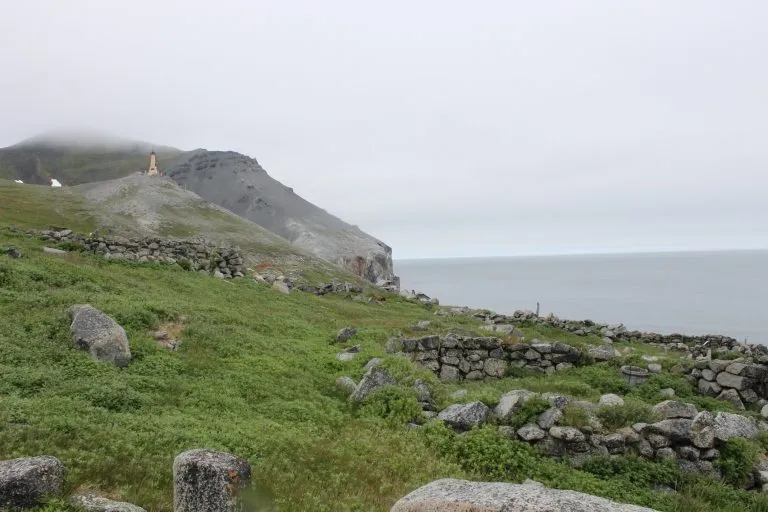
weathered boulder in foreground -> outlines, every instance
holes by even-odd
[[[173,466],[174,490],[174,512],[235,512],[243,509],[240,491],[250,483],[251,467],[246,459],[226,453],[203,449],[198,449],[181,453],[175,458]]]
[[[31,457],[0,461],[0,509],[13,508],[31,508],[41,504],[45,498],[60,495],[66,475],[66,468],[58,458],[51,456]]]
[[[655,512],[651,509],[632,505],[621,504],[602,498],[573,491],[546,488],[539,485],[525,485],[502,483],[474,482],[455,479],[440,479],[416,490],[399,500],[392,508],[390,512],[553,512],[557,511],[580,512]]]
[[[87,512],[147,512],[144,508],[128,503],[115,501],[103,497],[92,495],[75,495],[70,498],[69,503]]]
[[[88,304],[83,305],[75,305],[70,308],[69,312],[72,319],[71,330],[75,344],[79,347],[87,349],[93,358],[105,362],[109,362],[121,367],[127,366],[131,358],[127,335],[124,330],[117,322],[107,315]]]
[[[396,384],[395,380],[386,369],[376,366],[371,368],[366,372],[355,390],[348,398],[352,401],[362,401],[375,391],[380,388],[390,385]]]
[[[714,434],[716,439],[724,442],[733,437],[740,437],[750,439],[755,437],[759,432],[757,421],[753,418],[736,414],[723,412],[719,412],[714,419]]]

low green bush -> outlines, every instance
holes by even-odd
[[[640,422],[647,423],[652,423],[660,419],[657,415],[653,413],[651,406],[645,403],[627,400],[623,406],[602,406],[597,409],[596,414],[603,426],[609,430],[614,430]]]
[[[582,408],[571,405],[567,405],[563,410],[563,415],[559,422],[560,424],[579,428],[585,427],[589,425],[589,418],[586,411]]]
[[[421,415],[421,408],[418,402],[416,394],[413,389],[399,386],[387,386],[376,391],[369,396],[363,403],[360,408],[360,414],[364,417],[376,417],[383,418],[390,423],[397,425],[402,425],[419,420]]]
[[[519,428],[528,423],[535,422],[539,415],[551,407],[547,400],[539,396],[534,396],[525,401],[524,403],[515,413],[510,424],[515,428]]]
[[[757,445],[743,438],[730,438],[720,450],[720,457],[716,460],[715,464],[721,472],[724,481],[736,487],[740,487],[746,484],[749,480],[759,453],[759,449]]]

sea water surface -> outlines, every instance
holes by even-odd
[[[483,258],[402,260],[395,261],[395,273],[401,277],[401,290],[415,289],[440,300],[441,304],[485,308],[508,315],[518,309],[535,310],[539,301],[541,315],[552,313],[562,318],[577,320],[589,319],[603,323],[623,323],[627,328],[661,333],[708,334],[723,334],[754,343],[768,344],[768,251],[735,251],[731,252],[697,252]]]

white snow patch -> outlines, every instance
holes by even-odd
[[[24,182],[21,180],[17,180],[19,179],[15,180],[14,179],[15,183],[23,184]]]
[[[51,186],[54,187],[62,187],[62,185],[58,180],[54,179],[52,179],[51,182]]]

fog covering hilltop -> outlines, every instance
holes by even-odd
[[[388,245],[300,197],[289,188],[267,174],[255,159],[236,152],[199,149],[187,152],[171,147],[126,139],[94,130],[56,130],[32,137],[12,146],[0,149],[0,179],[20,180],[27,184],[52,184],[55,180],[67,186],[117,179],[147,170],[149,151],[156,151],[159,169],[178,184],[203,198],[263,227],[308,252],[333,263],[371,282],[398,281],[393,272],[392,251]]]

